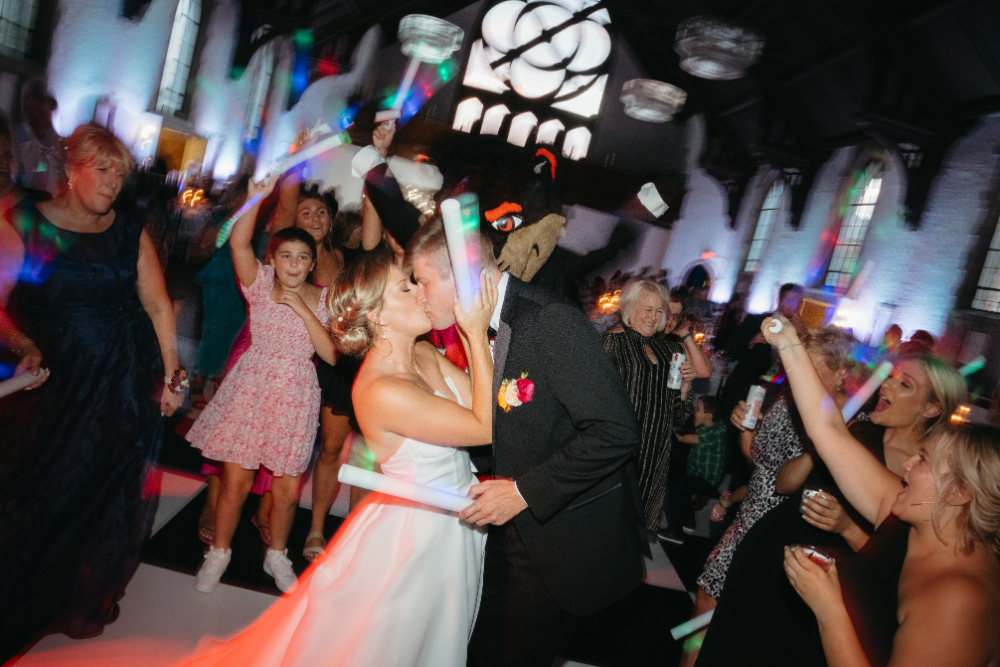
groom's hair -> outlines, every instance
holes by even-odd
[[[417,257],[426,257],[442,278],[450,277],[452,270],[447,245],[447,239],[442,221],[439,214],[421,226],[413,236],[407,248],[404,263],[407,272],[412,272],[412,266]],[[491,241],[486,235],[479,233],[481,265],[491,265],[496,268],[496,259]]]

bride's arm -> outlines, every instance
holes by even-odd
[[[362,388],[354,403],[358,408],[359,421],[371,420],[381,430],[437,445],[462,447],[489,444],[492,440],[492,364],[486,332],[497,298],[497,291],[491,280],[484,274],[482,281],[484,287],[470,312],[466,313],[456,304],[456,317],[460,326],[470,335],[470,372],[472,380],[472,409],[463,408],[454,401],[431,394],[422,388],[401,378],[383,377]]]

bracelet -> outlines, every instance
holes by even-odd
[[[794,347],[801,346],[802,346],[802,343],[792,343],[794,344],[790,344],[783,347],[778,348],[779,352],[787,350]]]
[[[190,384],[186,374],[186,370],[182,368],[174,371],[173,376],[164,376],[165,387],[174,394],[184,394],[189,390]]]
[[[683,342],[689,338],[693,337],[691,336],[693,335],[689,332],[680,338],[681,342]]]

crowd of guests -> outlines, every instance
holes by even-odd
[[[324,522],[336,492],[338,470],[347,457],[388,460],[369,451],[358,431],[392,420],[373,406],[393,399],[376,379],[397,371],[366,364],[352,393],[363,355],[376,348],[434,376],[408,378],[458,398],[453,416],[467,427],[454,445],[486,444],[491,406],[485,336],[490,313],[509,285],[498,272],[487,271],[480,310],[455,324],[446,272],[432,263],[444,246],[442,226],[403,201],[384,163],[393,129],[379,125],[363,155],[366,195],[358,211],[337,211],[331,198],[303,188],[299,173],[264,183],[239,180],[205,206],[200,248],[209,248],[243,201],[256,198],[218,249],[206,251],[198,275],[204,310],[198,360],[189,377],[178,361],[174,314],[162,269],[174,253],[167,230],[183,215],[156,181],[126,204],[118,199],[135,164],[128,150],[109,131],[90,125],[77,128],[59,153],[59,168],[19,186],[15,134],[0,125],[0,340],[21,373],[39,374],[32,386],[0,401],[0,558],[10,575],[0,582],[0,659],[11,655],[43,632],[92,637],[113,621],[151,525],[156,501],[143,484],[162,442],[163,418],[180,409],[189,393],[196,418],[184,436],[204,455],[210,493],[197,530],[208,548],[193,585],[205,594],[215,590],[232,557],[231,541],[250,491],[262,495],[254,521],[268,546],[262,566],[283,592],[297,585],[287,544],[304,474],[313,476],[312,527],[301,549],[310,561],[325,554]],[[617,296],[617,322],[601,322],[600,344],[617,374],[591,380],[625,391],[638,427],[638,440],[627,466],[616,468],[637,487],[636,521],[649,540],[680,544],[696,532],[695,497],[712,499],[712,549],[699,579],[693,616],[715,609],[710,628],[685,643],[685,664],[799,665],[996,664],[1000,648],[1000,437],[994,428],[950,423],[967,394],[964,378],[934,353],[934,337],[919,331],[904,343],[900,327],[890,327],[878,353],[895,368],[859,414],[841,416],[842,407],[870,376],[851,333],[834,326],[807,328],[799,315],[800,285],[782,285],[775,313],[748,316],[738,293],[717,317],[704,289],[668,291],[664,274],[626,281]],[[748,428],[746,395],[753,384],[767,386],[766,406]],[[48,129],[40,120],[29,127],[43,161]],[[695,389],[724,367],[725,381],[716,393]],[[509,550],[528,537],[490,530]],[[414,342],[433,326],[433,346]],[[532,487],[514,490],[521,502],[532,499]],[[712,325],[714,342],[694,334]]]

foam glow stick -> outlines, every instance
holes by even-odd
[[[863,405],[878,389],[882,382],[892,373],[894,366],[891,361],[885,361],[878,368],[870,379],[864,384],[860,390],[850,397],[842,409],[842,415],[845,423],[851,420]]]
[[[45,373],[45,369],[39,369],[38,374],[24,373],[8,379],[0,383],[0,398],[16,392],[26,387],[40,379]]]
[[[377,473],[347,464],[342,464],[338,474],[338,479],[341,483],[402,498],[449,511],[458,512],[472,504],[473,500],[461,495]]]
[[[350,141],[346,131],[328,137],[305,149],[289,155],[271,169],[265,178],[267,180],[280,175],[309,159]],[[234,225],[242,216],[260,201],[262,195],[258,194],[251,198],[223,223],[217,236],[216,243],[216,248],[222,247],[228,239]],[[323,128],[329,128],[324,124]]]
[[[985,364],[985,359],[983,355],[979,355],[974,359],[960,369],[959,370],[960,375],[966,377],[983,368]]]
[[[714,609],[681,624],[671,629],[671,634],[675,641],[696,631],[708,625],[714,614]]]
[[[463,310],[468,311],[472,306],[475,294],[480,288],[479,227],[478,197],[470,193],[464,193],[457,198],[445,200],[441,205],[441,210],[452,267],[459,299]]]

